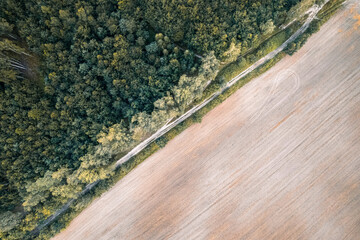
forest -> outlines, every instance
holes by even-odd
[[[75,198],[85,185],[112,175],[109,167],[116,157],[124,153],[155,131],[166,122],[184,112],[196,100],[200,98],[208,83],[214,80],[222,62],[235,60],[280,26],[290,21],[293,11],[301,2],[297,0],[185,0],[171,1],[149,0],[70,0],[66,1],[56,0],[43,1],[37,0],[2,0],[0,4],[0,160],[0,239],[20,239],[70,199]]]

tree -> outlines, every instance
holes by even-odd
[[[269,35],[270,34],[275,30],[275,26],[272,20],[268,20],[266,23],[262,23],[260,26],[260,28],[261,32],[265,35]]]
[[[28,55],[23,48],[19,47],[18,45],[11,41],[7,39],[3,39],[1,40],[0,41],[0,72],[1,76],[0,78],[0,82],[6,83],[8,84],[16,80],[21,77],[19,74],[19,70],[25,70],[26,68],[16,57],[17,55],[17,57],[22,54],[24,54]],[[9,29],[11,29],[11,27],[6,25],[3,21],[2,26],[3,24],[2,28]]]
[[[201,75],[209,81],[212,81],[216,75],[220,65],[220,62],[216,57],[213,51],[212,50],[202,61],[202,65],[200,66],[199,73]]]
[[[21,213],[14,213],[9,211],[5,211],[7,212],[0,213],[0,232],[6,232],[12,230],[16,225],[20,223],[22,215]]]
[[[0,127],[0,199],[1,211],[13,211],[22,203],[27,211],[23,227],[9,231],[9,235],[32,230],[41,220],[70,198],[76,198],[83,187],[87,184],[110,176],[114,156],[128,151],[140,141],[189,108],[194,101],[201,98],[206,87],[215,77],[219,68],[219,59],[226,61],[236,59],[239,55],[256,45],[256,41],[284,22],[289,9],[299,2],[299,0],[265,1],[260,4],[259,0],[241,1],[230,0],[196,1],[161,1],[157,0],[139,1],[122,0],[118,1],[52,1],[35,5],[32,1],[2,0],[0,4],[1,13],[0,24]],[[35,80],[42,84],[34,84]]]
[[[52,188],[58,182],[57,179],[52,178],[52,176],[53,172],[49,171],[47,171],[44,176],[44,177],[40,178],[34,182],[32,182],[28,183],[26,187],[27,195],[24,199],[26,200],[23,204],[24,208],[29,211],[31,208],[46,200],[50,195],[50,188]]]

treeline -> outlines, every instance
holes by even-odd
[[[0,238],[18,239],[36,227],[39,222],[50,215],[70,198],[76,197],[78,192],[87,184],[111,175],[109,168],[115,156],[127,151],[170,119],[184,112],[193,101],[200,98],[209,81],[214,79],[219,69],[220,60],[235,59],[254,45],[257,40],[272,33],[276,27],[286,21],[286,12],[299,1],[295,0],[271,1],[166,1],[94,0],[84,1],[74,0],[64,1],[52,0],[48,1],[2,0],[0,4],[0,103],[1,125],[0,140]],[[203,54],[203,58],[196,57],[194,52]]]
[[[44,212],[44,207],[43,203],[59,202],[64,203],[70,198],[75,198],[85,185],[100,180],[107,178],[113,174],[112,161],[115,155],[129,150],[147,135],[157,130],[168,121],[181,113],[197,98],[201,97],[208,80],[215,78],[219,66],[219,62],[211,53],[210,56],[206,57],[199,69],[199,74],[195,77],[181,76],[178,85],[174,87],[169,91],[167,96],[155,101],[154,106],[155,108],[150,115],[144,111],[136,114],[132,117],[130,126],[127,126],[123,121],[110,127],[105,129],[97,135],[98,145],[88,149],[88,153],[79,158],[79,162],[80,166],[74,171],[68,167],[62,167],[55,171],[48,170],[43,177],[39,178],[34,182],[26,184],[26,195],[22,204],[27,211],[31,211],[34,207]]]

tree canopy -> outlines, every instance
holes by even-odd
[[[151,0],[70,0],[66,1],[52,0],[47,1],[33,0],[2,0],[0,4],[0,209],[0,237],[19,236],[24,233],[14,233],[14,226],[20,224],[24,232],[31,231],[37,223],[52,213],[70,198],[75,198],[85,185],[110,176],[109,166],[113,163],[114,157],[129,150],[168,121],[187,110],[193,102],[201,97],[209,81],[215,79],[221,61],[234,60],[253,46],[260,38],[271,34],[276,28],[287,20],[287,14],[300,0],[242,0],[183,0],[173,1]]]

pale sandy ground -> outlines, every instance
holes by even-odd
[[[168,143],[166,147],[152,156],[134,170],[74,219],[68,228],[53,239],[245,239],[360,239],[360,17],[358,26],[355,17],[360,11],[360,2],[351,0],[346,7],[325,24],[318,33],[312,36],[304,47],[292,57],[287,57],[266,73],[241,89],[205,116],[201,124],[194,125]]]

